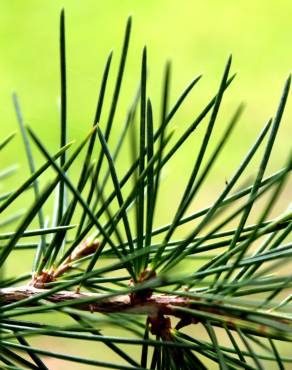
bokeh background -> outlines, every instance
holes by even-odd
[[[130,42],[130,47],[112,141],[117,137],[119,124],[123,120],[135,93],[139,81],[142,47],[147,44],[149,59],[149,94],[154,104],[154,119],[159,118],[163,69],[167,60],[172,60],[172,75],[170,99],[171,104],[190,80],[202,72],[204,76],[187,100],[174,121],[178,133],[187,127],[215,93],[229,53],[233,54],[232,71],[239,73],[225,96],[214,136],[219,135],[240,102],[246,102],[246,108],[240,122],[221,159],[216,164],[208,182],[193,207],[198,208],[210,203],[210,197],[221,189],[265,122],[275,113],[285,79],[291,70],[292,58],[291,36],[292,2],[288,0],[256,0],[252,1],[210,0],[201,1],[183,0],[109,0],[105,1],[89,0],[56,0],[52,1],[36,0],[0,0],[0,114],[1,138],[18,128],[11,98],[12,91],[16,91],[20,99],[25,120],[40,136],[53,153],[59,146],[59,102],[60,90],[59,67],[59,11],[64,6],[66,15],[66,41],[68,88],[68,126],[70,139],[79,139],[88,132],[93,119],[102,70],[108,53],[112,48],[114,55],[107,101],[111,98],[114,78],[116,74],[126,21],[129,14],[133,15],[133,30]],[[161,200],[160,223],[166,222],[175,203],[180,197],[180,192],[186,180],[202,133],[199,129],[197,137],[190,138],[183,151],[173,161],[164,174],[166,181],[160,194]],[[1,182],[1,193],[14,188],[28,173],[22,142],[19,134],[9,149],[2,153],[0,170],[17,162],[19,172]],[[291,144],[291,128],[292,106],[291,101],[287,107],[269,171],[282,167]],[[21,262],[14,264],[18,271],[27,270],[30,258],[25,254]],[[27,208],[29,198],[24,196],[18,205],[18,209]],[[83,353],[96,356],[96,348],[85,347]],[[57,361],[51,367],[55,369],[65,368],[65,364]],[[286,205],[289,194],[287,190],[280,206]],[[69,344],[62,344],[63,350],[74,351]],[[252,176],[258,164],[256,161],[249,170]],[[69,369],[80,369],[79,365],[71,364]],[[101,126],[106,118],[106,109],[101,119]],[[58,343],[50,343],[46,346],[58,346]],[[11,230],[3,226],[0,231]],[[42,162],[36,151],[37,161]]]

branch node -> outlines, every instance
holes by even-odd
[[[144,303],[150,298],[151,298],[153,291],[151,288],[146,288],[142,290],[130,293],[130,300],[132,305],[135,305]],[[139,278],[137,283],[140,284],[151,279],[156,278],[157,275],[155,271],[151,270],[147,267],[141,274]],[[129,285],[129,286],[134,287],[135,285],[133,279],[131,279]]]
[[[162,313],[158,313],[157,315],[153,316],[149,316],[148,319],[150,323],[150,330],[152,334],[162,338],[165,340],[171,340],[171,321],[169,317],[165,317]]]

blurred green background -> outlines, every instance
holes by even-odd
[[[145,1],[115,0],[102,1],[90,0],[79,1],[1,0],[0,6],[0,111],[2,136],[16,128],[15,116],[11,102],[11,91],[18,91],[26,121],[38,131],[52,149],[56,148],[59,120],[59,65],[58,26],[60,9],[64,6],[66,13],[66,24],[68,75],[68,103],[70,138],[75,138],[82,132],[86,132],[92,120],[104,61],[110,49],[114,50],[114,60],[111,78],[115,76],[126,19],[129,14],[133,14],[133,31],[118,115],[122,118],[135,91],[139,76],[141,50],[145,43],[148,47],[149,61],[149,84],[150,94],[155,103],[160,96],[161,76],[165,61],[169,58],[173,63],[172,98],[176,96],[196,74],[203,73],[203,78],[182,110],[176,125],[180,125],[190,122],[200,107],[215,91],[219,83],[226,59],[231,52],[234,56],[233,71],[238,71],[238,76],[227,94],[221,120],[229,116],[239,102],[246,101],[247,107],[240,129],[242,139],[251,137],[274,112],[280,95],[284,80],[291,69],[291,24],[292,4],[290,0],[250,1],[216,1],[209,0],[202,2],[186,0],[177,1],[149,0]],[[284,141],[279,150],[284,150],[289,139],[288,135],[282,135]],[[9,153],[16,158],[19,153]],[[291,104],[286,117],[291,113]],[[285,122],[283,130],[287,129]]]
[[[149,94],[154,104],[154,119],[159,118],[163,68],[167,60],[172,60],[171,104],[192,78],[201,73],[205,74],[173,121],[180,133],[196,116],[216,91],[220,81],[224,66],[229,54],[233,54],[233,72],[238,72],[236,79],[226,94],[214,136],[219,134],[240,102],[246,102],[246,109],[238,127],[220,161],[216,164],[208,186],[204,188],[194,207],[199,207],[210,203],[210,195],[221,189],[263,125],[275,112],[285,79],[291,70],[292,53],[291,42],[292,31],[291,24],[292,4],[291,0],[257,0],[251,1],[207,0],[203,1],[181,0],[109,0],[105,1],[89,0],[46,1],[40,0],[0,0],[0,110],[1,138],[18,128],[11,98],[12,91],[17,91],[26,122],[36,131],[53,153],[59,145],[59,98],[60,92],[59,69],[59,11],[64,6],[66,14],[66,23],[68,94],[68,126],[70,139],[80,139],[89,129],[92,123],[103,66],[110,49],[115,51],[106,102],[111,100],[113,83],[116,74],[127,15],[133,14],[133,29],[124,79],[115,124],[115,128],[123,121],[129,104],[132,100],[139,81],[142,47],[147,44],[149,59]],[[169,219],[169,212],[180,196],[179,189],[183,188],[192,164],[192,155],[198,147],[198,140],[192,136],[181,153],[175,158],[165,174],[167,181],[160,196],[164,211],[158,214],[162,224]],[[0,192],[7,191],[28,174],[22,143],[19,134],[14,143],[2,153],[0,170],[9,164],[18,163],[20,170],[17,174],[1,183]],[[271,168],[281,168],[291,145],[291,122],[292,104],[288,103]],[[255,162],[249,173],[253,174],[259,164]],[[106,119],[106,109],[101,120],[101,125]],[[80,369],[74,363],[69,369]],[[88,353],[94,353],[94,349],[87,348]],[[113,137],[119,133],[116,128]],[[20,206],[26,206],[24,199]]]

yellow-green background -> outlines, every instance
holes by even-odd
[[[11,97],[12,91],[17,91],[20,98],[25,119],[37,132],[51,150],[55,151],[58,145],[59,107],[59,65],[58,26],[60,9],[64,6],[66,13],[66,28],[68,75],[68,123],[70,139],[80,139],[88,130],[91,125],[104,62],[109,51],[114,50],[111,78],[115,77],[126,18],[131,13],[133,17],[133,32],[131,36],[130,48],[115,125],[119,126],[131,101],[138,82],[142,47],[146,44],[148,48],[149,70],[149,93],[154,103],[154,118],[159,118],[159,103],[163,69],[166,60],[172,60],[171,102],[194,76],[203,72],[203,78],[190,96],[174,121],[178,132],[188,125],[216,90],[228,55],[233,54],[233,72],[237,71],[238,75],[226,96],[215,133],[217,137],[239,103],[243,100],[248,106],[221,162],[216,165],[207,186],[193,208],[210,203],[210,196],[221,189],[253,139],[267,119],[274,114],[285,79],[291,70],[292,52],[292,2],[288,0],[221,1],[161,0],[109,0],[105,1],[91,0],[44,1],[40,0],[0,0],[0,112],[1,138],[17,128]],[[168,209],[172,209],[184,184],[199,142],[197,138],[192,136],[186,145],[185,151],[175,159],[165,174],[167,182],[161,195],[163,212],[158,213],[162,223],[168,220]],[[9,180],[2,181],[0,191],[6,191],[20,181],[28,172],[19,134],[11,148],[5,150],[1,157],[1,169],[7,164],[19,162],[20,172]],[[291,144],[291,122],[292,104],[289,103],[274,153],[273,168],[281,167]],[[251,175],[256,170],[258,163],[254,162],[250,169]],[[112,94],[113,83],[109,84],[108,103]],[[101,124],[105,121],[106,114],[102,115]],[[79,369],[78,365],[73,365],[71,369]],[[20,206],[26,207],[24,200]],[[88,352],[95,353],[89,347]]]

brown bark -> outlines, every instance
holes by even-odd
[[[180,297],[174,295],[154,294],[143,301],[133,301],[129,295],[122,295],[106,298],[101,294],[90,293],[88,292],[80,293],[69,291],[59,291],[61,292],[54,293],[46,297],[46,300],[50,302],[56,303],[68,301],[73,301],[71,307],[73,306],[78,309],[93,312],[107,313],[122,312],[128,312],[138,314],[154,315],[159,313],[169,315],[174,314],[172,307],[176,306],[185,307],[189,307],[188,298]],[[0,301],[2,305],[20,301],[26,298],[34,296],[40,293],[47,292],[47,289],[41,289],[30,286],[23,286],[21,287],[4,288],[0,290]],[[93,298],[93,301],[74,305],[74,301],[81,298]]]

